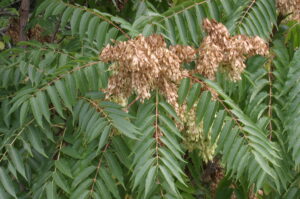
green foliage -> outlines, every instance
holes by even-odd
[[[59,32],[54,43],[44,43],[37,41],[24,41],[0,52],[0,194],[1,198],[141,198],[211,198],[211,190],[203,180],[208,164],[198,151],[189,152],[183,145],[185,129],[179,127],[181,122],[174,109],[158,91],[154,91],[151,98],[142,103],[132,95],[123,106],[105,98],[104,90],[108,85],[110,65],[100,62],[97,55],[105,45],[118,41],[122,41],[140,34],[149,35],[153,33],[163,34],[169,44],[182,44],[197,47],[205,36],[201,21],[206,18],[213,18],[225,24],[232,35],[243,34],[261,37],[268,41],[271,47],[271,56],[265,58],[258,56],[247,59],[247,68],[240,82],[230,82],[222,73],[218,73],[216,81],[211,81],[197,75],[183,79],[178,87],[178,104],[186,104],[188,110],[196,106],[195,121],[198,125],[203,124],[204,139],[217,148],[213,154],[223,168],[225,177],[219,184],[215,194],[216,198],[230,198],[233,192],[237,198],[245,198],[259,190],[264,192],[263,198],[297,198],[299,194],[300,134],[299,128],[300,92],[299,80],[300,74],[299,22],[288,22],[287,25],[277,22],[276,2],[272,0],[205,0],[174,1],[175,6],[162,13],[155,10],[155,6],[162,3],[135,2],[136,13],[129,13],[130,20],[100,11],[93,7],[87,7],[58,0],[43,1],[34,10],[30,21],[48,21],[57,25]],[[191,69],[192,64],[184,66]]]

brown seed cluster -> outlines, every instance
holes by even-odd
[[[109,85],[107,90],[109,95],[115,94],[120,95],[126,98],[134,92],[139,96],[141,100],[147,99],[151,96],[150,92],[157,89],[164,95],[165,95],[169,102],[173,105],[177,104],[177,86],[179,82],[188,72],[181,68],[181,63],[192,60],[195,56],[195,51],[192,47],[176,46],[168,48],[162,36],[154,34],[148,37],[145,37],[141,35],[133,39],[126,41],[117,43],[117,45],[113,46],[109,45],[103,49],[100,55],[100,59],[105,62],[115,62],[113,68],[114,73],[109,81]]]
[[[284,15],[292,14],[289,17],[289,19],[295,20],[299,22],[300,22],[300,0],[277,0],[277,6],[280,12]]]
[[[226,27],[222,24],[218,23],[214,20],[204,19],[203,25],[208,35],[204,39],[199,49],[199,53],[196,70],[205,76],[210,79],[214,79],[217,71],[219,67],[227,74],[231,80],[235,81],[241,79],[241,74],[246,66],[244,63],[247,57],[255,55],[267,55],[269,51],[268,47],[265,41],[258,37],[250,37],[243,35],[230,36],[230,34]]]
[[[188,63],[193,61],[194,59],[195,61],[196,55],[196,49],[192,48],[194,47],[188,46],[176,45],[174,46],[170,46],[169,49],[178,56],[182,63],[183,62]]]
[[[109,85],[107,91],[108,95],[117,95],[123,98],[129,97],[132,93],[136,93],[142,101],[149,98],[152,90],[157,90],[165,96],[170,104],[174,106],[175,110],[179,110],[177,102],[177,87],[180,80],[189,74],[199,73],[210,79],[214,79],[216,73],[219,68],[226,72],[233,81],[241,79],[241,74],[246,67],[244,63],[246,58],[257,54],[262,55],[267,55],[268,51],[268,46],[260,37],[250,37],[242,35],[233,36],[231,37],[227,29],[224,25],[213,20],[205,19],[203,25],[208,35],[204,39],[199,49],[195,49],[190,46],[185,46],[177,45],[167,47],[163,37],[156,34],[146,37],[140,35],[133,39],[127,41],[119,42],[113,46],[109,45],[104,48],[100,55],[100,59],[104,62],[114,62],[111,68],[113,72],[113,74],[109,81]],[[184,62],[188,63],[196,60],[196,69],[191,71],[184,70],[181,66]]]

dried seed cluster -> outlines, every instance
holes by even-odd
[[[300,22],[300,0],[277,0],[277,6],[280,12],[285,15],[290,14],[291,14],[289,18],[290,19],[295,20],[299,22]]]
[[[192,48],[194,47],[188,46],[176,45],[174,46],[170,46],[169,49],[178,56],[182,64],[182,62],[188,63],[193,61],[196,57],[196,49]]]
[[[214,20],[204,19],[203,26],[208,34],[204,39],[199,49],[199,57],[198,57],[196,70],[205,76],[210,79],[214,79],[219,66],[220,68],[228,74],[229,78],[234,81],[241,79],[241,74],[246,66],[244,62],[246,58],[254,55],[263,55],[263,56],[268,54],[268,47],[266,43],[261,38],[257,37],[250,37],[243,35],[230,36],[230,34],[226,27],[222,24],[218,23]]]
[[[128,97],[134,90],[141,100],[150,98],[150,92],[157,89],[163,94],[165,95],[169,102],[173,105],[177,104],[177,85],[187,72],[181,68],[181,63],[189,61],[195,58],[196,51],[192,47],[186,46],[179,46],[179,45],[168,48],[162,36],[155,34],[147,37],[140,35],[134,39],[118,43],[117,45],[113,46],[109,45],[103,49],[100,55],[100,59],[105,62],[115,62],[113,68],[114,73],[109,81],[109,85],[107,90],[110,95],[114,94],[123,96],[124,97]]]
[[[167,47],[163,37],[155,34],[148,37],[140,36],[123,42],[119,42],[114,46],[109,45],[104,48],[100,55],[100,59],[105,62],[114,62],[112,68],[114,73],[110,79],[107,91],[109,95],[115,94],[127,98],[130,94],[134,92],[140,97],[142,101],[149,98],[151,91],[158,89],[168,100],[177,110],[177,84],[182,78],[188,74],[187,70],[182,69],[181,64],[184,62],[190,62],[195,60],[198,55],[196,62],[196,70],[188,72],[191,73],[200,73],[210,79],[214,79],[219,66],[233,81],[241,79],[240,75],[246,67],[244,63],[246,58],[257,54],[265,56],[268,52],[268,46],[261,38],[239,35],[231,37],[227,29],[224,25],[213,20],[205,19],[203,24],[205,29],[208,34],[204,39],[199,49],[195,49],[189,46],[184,46],[178,45]]]

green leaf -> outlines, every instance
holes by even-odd
[[[95,28],[97,23],[99,22],[99,18],[96,16],[94,17],[90,20],[89,19],[88,31],[87,29],[88,33],[88,39],[91,41],[95,40],[94,39],[95,34],[96,30],[96,28]]]
[[[8,151],[10,157],[12,161],[12,162],[19,173],[27,180],[26,174],[25,171],[25,167],[21,157],[18,151],[12,146],[8,146],[9,150]]]
[[[81,18],[79,28],[79,34],[82,38],[83,37],[85,32],[86,32],[87,27],[89,18],[90,17],[90,13],[89,12],[85,12]]]
[[[122,168],[120,166],[117,160],[110,152],[106,151],[106,153],[104,153],[104,156],[107,161],[108,164],[110,169],[111,169],[112,173],[112,175],[116,177],[123,186],[124,186],[124,181]]]
[[[45,93],[40,91],[40,92],[37,93],[37,98],[36,96],[40,109],[41,107],[41,111],[45,118],[49,123],[51,123],[50,120],[50,113],[48,104],[47,99]]]
[[[88,179],[86,180],[79,185],[71,194],[70,199],[78,199],[84,195],[85,195],[86,191],[88,190],[92,183],[93,182],[92,179]]]
[[[165,138],[170,142],[168,143],[172,143],[172,147],[173,145],[175,149],[176,147],[176,150],[183,153],[183,152],[179,143],[176,138],[176,137],[173,136],[171,132],[167,131],[167,129],[159,125],[158,124],[159,129],[160,129],[164,136],[164,138]]]
[[[171,153],[170,153],[166,150],[162,148],[160,148],[159,151],[160,152],[162,157],[170,163],[172,164],[173,168],[183,175],[185,175],[183,171],[182,170],[181,168],[180,170],[180,165],[176,159],[175,158],[177,157],[172,156]]]
[[[85,168],[74,178],[72,185],[72,189],[73,188],[77,187],[78,184],[87,178],[90,174],[96,170],[96,167],[94,166],[90,166]]]
[[[84,190],[86,191],[82,192],[78,198],[79,199],[86,199],[89,194],[91,193],[90,190]]]
[[[27,99],[31,98],[30,97],[29,95],[25,95],[21,97],[14,102],[8,113],[8,115],[12,114],[14,112],[18,109],[20,105],[26,103]],[[13,102],[12,100],[11,103]]]
[[[182,138],[182,136],[177,128],[173,122],[173,121],[161,114],[160,116],[159,114],[159,119],[162,123],[166,125],[166,127],[170,130],[176,135],[181,138]]]
[[[96,182],[96,184],[99,189],[101,196],[106,199],[111,199],[111,197],[110,193],[109,193],[107,188],[101,179],[98,179]]]
[[[72,35],[76,35],[74,34],[78,31],[78,27],[80,22],[81,12],[82,12],[81,9],[75,9],[71,18],[70,25],[71,23],[71,29]]]
[[[159,167],[163,175],[163,176],[168,184],[169,184],[170,188],[175,192],[176,192],[176,190],[173,178],[172,177],[164,166],[160,165]]]
[[[116,39],[116,37],[118,34],[119,30],[117,28],[113,27],[112,29],[111,27],[106,35],[105,41],[104,44],[106,44],[110,42],[111,42],[112,39]]]
[[[116,199],[120,199],[119,192],[116,184],[112,178],[107,172],[106,169],[102,168],[99,169],[99,174],[102,180],[105,182],[106,186],[108,189],[113,195]]]
[[[199,123],[202,119],[206,111],[207,107],[208,104],[211,99],[210,93],[208,91],[204,91],[201,96],[197,106],[196,109],[196,123]]]
[[[47,89],[47,91],[52,103],[53,103],[54,106],[59,115],[63,118],[65,118],[62,111],[62,106],[60,102],[60,100],[58,96],[58,94],[55,88],[51,86],[49,86],[45,89]]]
[[[221,110],[217,115],[217,116],[214,121],[212,128],[211,138],[211,142],[214,143],[217,137],[220,133],[226,113],[224,110]]]
[[[198,98],[200,94],[200,90],[201,86],[199,83],[197,83],[193,85],[188,96],[187,101],[187,109],[189,110],[191,109]]]
[[[230,15],[232,12],[232,10],[231,1],[230,1],[224,0],[226,1],[220,1],[220,2],[224,8],[226,15]]]
[[[86,75],[83,70],[78,70],[77,72],[76,70],[75,77],[76,83],[81,93],[86,93],[89,89],[88,84],[88,80],[86,76]]]
[[[175,27],[172,21],[173,20],[171,20],[167,18],[165,18],[165,21],[164,19],[167,29],[167,35],[172,45],[175,45],[176,43],[175,29],[173,28]]]
[[[63,4],[65,3],[60,2],[59,3],[55,9],[54,9],[52,14],[55,15],[61,14],[65,9],[67,7]]]
[[[28,137],[34,149],[38,152],[44,156],[48,158],[48,157],[45,152],[44,149],[41,139],[40,134],[41,133],[37,132],[37,129],[36,129],[31,126],[29,126]]]
[[[179,117],[177,115],[172,106],[165,102],[159,102],[159,104],[164,110],[178,121],[180,121]]]
[[[31,107],[34,117],[39,125],[42,127],[43,127],[42,119],[42,115],[37,99],[35,97],[31,97],[30,99],[30,103]]]
[[[175,17],[176,26],[177,26],[179,32],[179,36],[182,44],[186,45],[188,44],[187,39],[186,26],[185,28],[184,22],[182,18],[183,18],[180,14],[176,14]]]
[[[74,11],[74,8],[70,7],[68,7],[64,12],[61,18],[61,28],[64,29],[65,29],[67,24],[69,20],[69,19]]]
[[[137,172],[133,172],[137,174],[135,176],[134,179],[133,189],[134,189],[140,184],[147,171],[148,171],[150,166],[151,166],[154,161],[154,158],[150,158],[152,159],[147,160],[147,162],[145,162],[142,166],[137,168]]]
[[[45,1],[41,3],[36,10],[35,13],[36,16],[45,10],[51,3],[52,2],[46,1]]]
[[[212,123],[215,118],[215,113],[218,107],[218,103],[217,105],[216,101],[212,101],[214,102],[210,102],[207,108],[204,119],[203,120],[203,130],[206,137],[207,137],[209,131]]]
[[[46,191],[47,199],[57,199],[56,188],[55,184],[52,182],[48,182],[50,183],[47,183],[46,187]]]
[[[65,104],[68,109],[72,112],[72,108],[70,96],[68,96],[68,93],[64,84],[62,80],[57,81],[55,82],[55,86],[58,92]]]
[[[52,15],[52,13],[54,9],[58,4],[58,2],[56,1],[52,1],[46,8],[44,14],[44,18],[47,18]]]
[[[112,113],[119,116],[129,118],[135,118],[131,116],[127,113],[120,109],[107,107],[107,108],[104,109],[104,111],[108,113]]]
[[[17,198],[15,189],[11,180],[11,178],[10,178],[2,167],[0,167],[0,180],[4,188],[9,194],[15,198]]]
[[[96,124],[91,124],[92,119],[91,121],[90,119],[90,123],[89,121],[87,128],[88,126],[87,131],[89,134],[88,143],[92,142],[95,139],[101,134],[102,131],[103,133],[103,128],[107,126],[108,124],[108,122],[102,118],[99,119],[95,121]],[[92,133],[89,133],[90,131]]]
[[[99,140],[98,149],[98,151],[102,149],[102,148],[106,143],[108,139],[110,132],[110,126],[106,126],[103,131]]]
[[[273,179],[277,180],[277,178],[276,174],[275,174],[273,169],[269,166],[267,161],[258,153],[254,151],[252,151],[253,155],[254,153],[255,159],[259,164],[264,171],[270,175]]]
[[[157,169],[157,167],[151,167],[148,172],[145,182],[145,198],[153,186],[153,184],[155,177],[155,173]]]
[[[63,147],[61,150],[61,152],[73,158],[78,159],[82,159],[81,155],[73,148],[69,146],[65,146],[67,147]]]
[[[194,18],[195,18],[191,12],[191,11],[186,10],[182,13],[184,13],[187,23],[189,32],[194,43],[194,44],[198,45],[198,34],[196,28],[196,26]],[[198,22],[196,23],[201,23],[199,22]]]
[[[4,199],[9,199],[10,197],[6,191],[4,190],[2,186],[0,186],[0,194],[3,198]]]
[[[179,181],[180,182],[184,185],[187,186],[179,172],[179,170],[173,168],[173,165],[177,163],[171,162],[168,161],[170,160],[163,158],[161,158],[161,159],[164,164],[169,170]]]
[[[127,120],[124,119],[118,116],[112,115],[111,113],[110,117],[112,118],[113,126],[119,130],[122,133],[130,138],[135,139],[137,139],[136,135],[140,133],[137,131],[135,126]]]
[[[55,167],[61,172],[65,175],[71,178],[73,178],[73,176],[71,172],[71,169],[67,161],[63,159],[59,159],[61,160],[56,160],[55,163]]]
[[[188,93],[190,85],[190,80],[189,78],[185,78],[181,80],[180,86],[178,90],[178,103],[181,105],[184,101]]]
[[[26,102],[22,104],[20,112],[20,125],[22,126],[27,118],[26,118],[28,113],[29,105],[28,107],[29,103],[27,100]]]
[[[217,19],[215,20],[219,21],[219,15],[218,6],[216,2],[217,1],[208,1],[207,3],[209,10],[209,12],[212,18]]]
[[[54,172],[52,175],[53,179],[58,186],[67,193],[69,194],[70,193],[70,189],[68,183],[67,185],[67,180],[61,175],[57,172]]]
[[[162,141],[166,146],[173,154],[176,158],[182,161],[184,161],[181,156],[180,152],[177,150],[173,143],[172,143],[168,140],[164,138],[161,138]],[[160,150],[163,150],[163,148],[160,148]]]
[[[101,22],[101,23],[98,27],[96,41],[97,39],[97,46],[98,48],[102,48],[102,47],[104,44],[105,40],[105,36],[106,36],[109,24],[108,23],[104,21],[105,22]]]

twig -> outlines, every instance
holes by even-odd
[[[102,155],[100,159],[99,160],[97,167],[96,173],[93,179],[93,181],[89,196],[90,197],[94,190],[94,186],[97,180],[97,175],[98,177],[99,170],[101,167],[102,162],[104,155]],[[102,154],[103,154],[106,152],[110,144],[110,142],[106,144],[104,150],[103,148]]]
[[[55,160],[59,160],[60,158],[60,154],[63,143],[64,138],[65,134],[67,128],[65,127],[63,132],[62,139],[59,146],[58,151],[57,159]]]
[[[272,95],[273,97],[272,90],[272,65],[270,62],[268,74],[269,88],[269,94],[268,111],[268,116],[270,120],[269,123],[269,132],[270,130],[269,138],[271,141],[272,137],[273,128],[272,123],[272,118],[271,120],[273,112],[272,107]]]
[[[247,9],[244,13],[240,20],[239,21],[237,25],[239,26],[242,22],[248,13],[250,9],[251,9],[253,5],[256,1],[257,0],[252,0],[251,4],[247,7]]]
[[[156,89],[156,96],[155,111],[155,135],[156,145],[155,149],[156,147],[156,151],[157,167],[159,163],[158,164],[159,159],[159,155],[158,151],[159,147],[159,141],[160,143],[159,137],[160,137],[158,129],[158,92]]]
[[[140,96],[137,96],[131,103],[127,105],[126,110],[127,110],[140,99]]]

